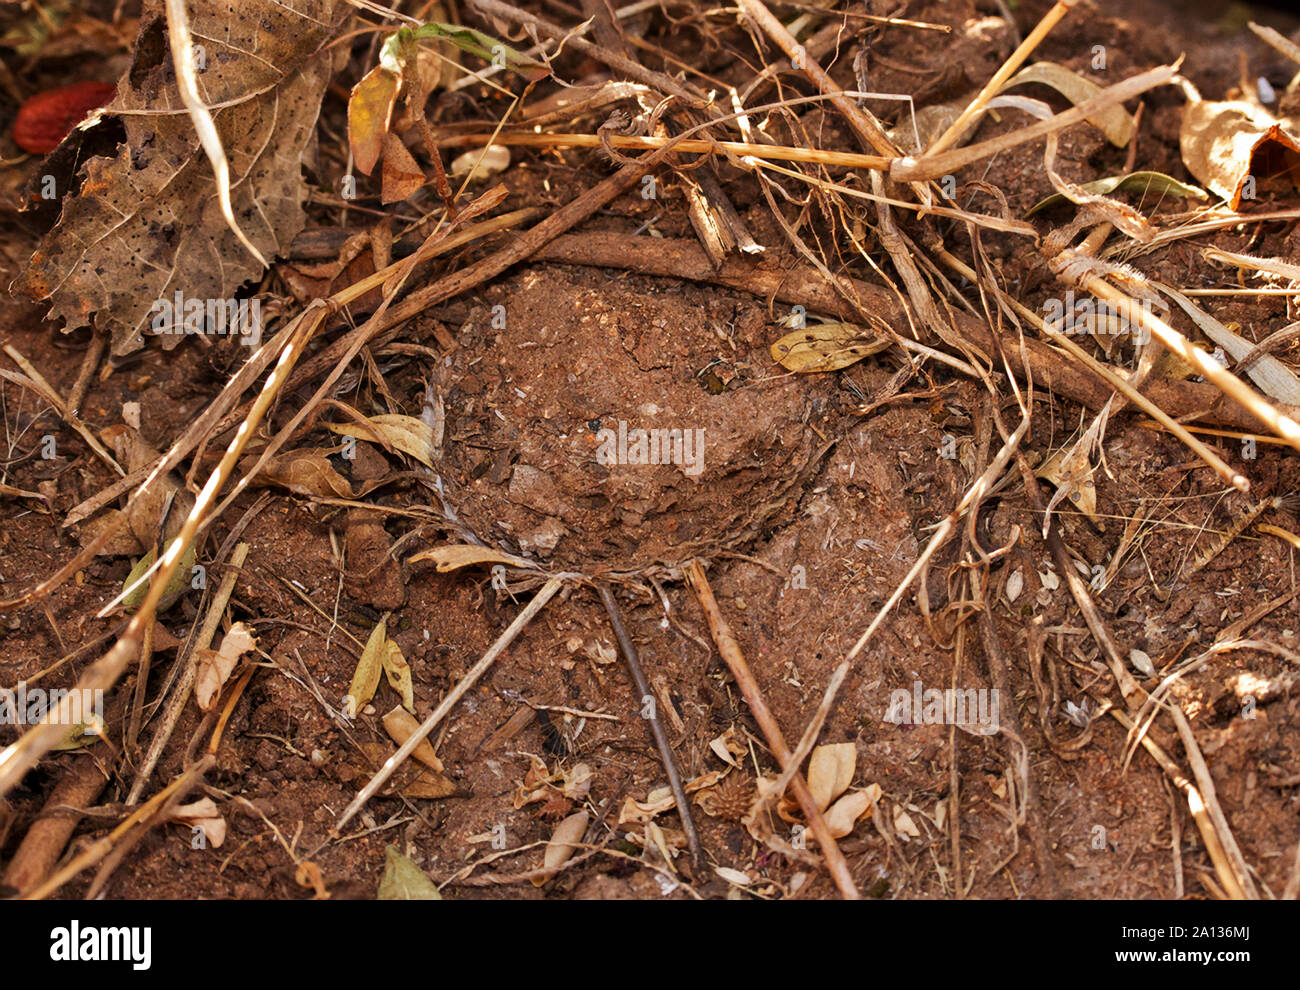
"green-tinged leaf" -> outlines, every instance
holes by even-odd
[[[1040,61],[1022,69],[1002,87],[1002,92],[1016,86],[1033,83],[1046,85],[1054,89],[1076,106],[1098,95],[1103,90],[1099,86],[1062,65],[1048,61]],[[1089,121],[1099,128],[1110,142],[1118,147],[1126,147],[1131,139],[1135,124],[1134,118],[1117,103],[1087,117]]]
[[[70,727],[58,743],[51,748],[55,751],[67,751],[81,748],[98,741],[102,738],[106,738],[106,727],[104,721],[99,715],[91,714],[86,720],[80,721]]]
[[[516,72],[532,82],[550,75],[550,68],[519,51],[482,32],[467,27],[435,22],[422,25],[412,31],[415,38],[437,38],[446,40],[467,53],[472,54]]]
[[[376,625],[363,649],[346,696],[343,702],[344,714],[348,717],[355,717],[373,697],[378,686],[387,650],[386,617]]]
[[[808,326],[785,335],[772,345],[770,351],[773,359],[790,371],[805,373],[834,371],[849,366],[866,357],[886,349],[891,345],[888,340],[877,337],[864,328],[848,323],[830,322]]]
[[[1207,193],[1198,187],[1183,183],[1163,173],[1155,171],[1137,171],[1123,175],[1107,177],[1083,184],[1078,187],[1091,195],[1108,195],[1115,191],[1140,192],[1146,200],[1151,194],[1160,199],[1169,195],[1205,200],[1209,198]],[[1056,193],[1038,202],[1026,213],[1026,217],[1068,201],[1064,195]]]
[[[435,884],[410,859],[399,852],[395,846],[389,844],[386,848],[386,865],[384,875],[379,885],[377,900],[442,900]]]
[[[133,567],[122,587],[128,592],[121,601],[124,606],[131,608],[139,606],[144,600],[152,579],[140,580],[153,564],[156,558],[155,551],[151,550]],[[183,554],[179,565],[174,572],[164,591],[163,600],[181,592],[188,584],[195,561],[195,549],[191,546]],[[167,545],[172,546],[173,541]]]

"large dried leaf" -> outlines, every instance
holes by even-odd
[[[848,793],[835,802],[825,813],[825,821],[833,838],[841,838],[850,834],[859,820],[871,812],[881,793],[881,789],[878,784],[872,784],[866,789]]]
[[[811,754],[808,771],[808,786],[818,810],[824,811],[832,801],[846,790],[852,781],[856,764],[857,749],[853,742],[818,746]]]
[[[1047,85],[1066,97],[1072,104],[1077,105],[1095,97],[1103,91],[1101,87],[1062,65],[1048,61],[1040,61],[1022,69],[1002,87],[1002,91],[1017,86],[1032,83]],[[1110,142],[1119,147],[1126,147],[1131,138],[1135,124],[1133,117],[1118,104],[1114,104],[1088,117],[1089,121],[1099,128]]]
[[[382,655],[382,664],[386,679],[402,700],[402,706],[409,712],[414,712],[413,686],[410,667],[397,643],[387,638]]]
[[[270,458],[255,480],[260,485],[278,485],[298,494],[310,496],[332,496],[350,499],[355,497],[351,485],[334,468],[325,453],[317,450],[297,450],[278,454]]]
[[[142,348],[156,313],[155,300],[231,299],[244,282],[261,274],[262,268],[221,217],[212,168],[178,92],[169,50],[163,0],[145,0],[132,67],[118,82],[117,96],[106,114],[118,111],[127,136],[115,158],[91,157],[79,193],[65,201],[59,224],[45,237],[17,286],[35,298],[50,300],[50,319],[64,319],[67,331],[96,321],[111,332],[114,355]],[[274,257],[304,226],[301,160],[311,139],[335,55],[326,49],[349,6],[340,0],[241,0],[236,4],[189,3],[191,29],[204,61],[198,75],[200,94],[211,111],[230,165],[233,209],[241,227],[264,257]],[[170,332],[162,337],[163,347],[174,347],[184,335]]]
[[[837,322],[829,322],[809,326],[787,334],[770,346],[772,358],[790,371],[805,373],[834,371],[849,366],[866,357],[890,347],[890,342],[856,325]]]
[[[1180,133],[1180,147],[1183,160],[1189,172],[1214,193],[1225,198],[1232,209],[1239,208],[1252,172],[1260,178],[1289,174],[1295,187],[1300,188],[1300,146],[1293,135],[1300,131],[1292,121],[1279,121],[1266,109],[1246,101],[1209,101],[1195,100],[1186,107]]]
[[[397,450],[407,454],[426,466],[433,467],[434,430],[431,425],[418,418],[399,414],[375,415],[364,421],[343,423],[325,423],[326,428],[338,435],[351,436],[377,443],[387,448]]]

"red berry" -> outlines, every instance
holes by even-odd
[[[15,143],[25,151],[43,155],[53,151],[74,126],[81,122],[89,112],[108,103],[115,95],[115,85],[94,81],[84,81],[42,92],[28,99],[19,110],[14,122],[12,132]]]

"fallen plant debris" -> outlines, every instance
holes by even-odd
[[[5,281],[0,482],[0,861],[6,897],[256,899],[1274,898],[1300,892],[1294,588],[1300,445],[1300,22],[1186,31],[1174,4],[910,2],[703,3],[88,0],[0,6],[0,163]]]

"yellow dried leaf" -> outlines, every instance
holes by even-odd
[[[873,334],[864,328],[852,324],[829,322],[810,326],[788,333],[771,345],[770,352],[773,359],[787,369],[799,373],[809,373],[833,371],[849,366],[866,357],[886,349],[890,346],[890,342]]]
[[[352,719],[373,698],[383,671],[387,643],[386,618],[380,621],[372,632],[364,648],[355,670],[347,694],[343,700],[343,714]]]
[[[420,723],[403,707],[397,706],[383,716],[382,722],[387,733],[400,747],[419,729]],[[424,738],[413,750],[410,755],[439,773],[445,769],[442,761],[438,758],[428,740]]]
[[[356,169],[366,175],[370,175],[379,159],[383,145],[384,137],[388,134],[393,110],[401,80],[398,74],[382,66],[376,66],[352,88],[348,105],[348,123],[349,139]]]
[[[354,436],[407,454],[426,466],[433,467],[434,430],[432,426],[415,417],[385,414],[371,417],[363,422],[337,423],[322,424],[332,432],[339,435]]]
[[[413,688],[411,670],[398,645],[392,639],[387,639],[382,656],[382,665],[388,683],[401,697],[403,706],[409,712],[414,712]]]

